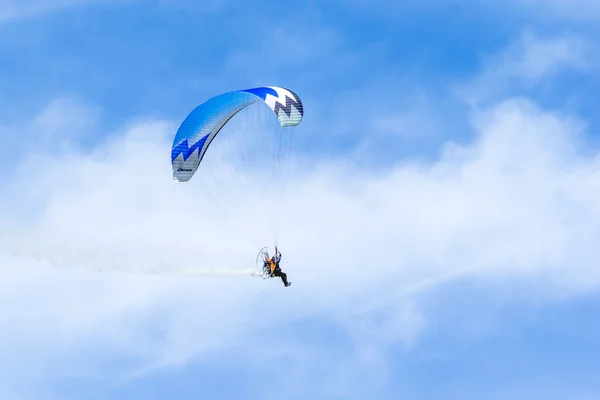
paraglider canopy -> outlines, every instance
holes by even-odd
[[[272,110],[279,120],[281,127],[297,126],[303,118],[303,106],[299,97],[289,89],[273,86],[267,86],[228,92],[214,97],[201,104],[190,113],[180,126],[174,138],[171,157],[173,172],[173,179],[178,182],[186,182],[192,178],[199,166],[211,142],[227,122],[237,113],[244,108],[254,103],[262,101]]]

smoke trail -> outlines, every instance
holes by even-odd
[[[234,277],[255,276],[260,277],[263,274],[253,269],[239,270],[233,269],[229,270],[219,269],[200,269],[190,268],[184,269],[178,268],[176,269],[167,271],[158,269],[152,270],[147,271],[148,274],[170,274],[181,275],[204,276],[212,276],[216,277],[223,276]]]
[[[45,265],[55,269],[64,271],[69,270],[80,272],[96,272],[126,274],[147,275],[199,276],[210,277],[261,277],[263,274],[255,268],[247,268],[243,269],[235,268],[206,268],[190,266],[174,265],[173,262],[147,262],[139,260],[131,260],[131,262],[125,262],[122,260],[112,262],[108,262],[100,257],[96,258],[92,257],[88,254],[78,257],[72,253],[70,257],[60,257],[60,259],[49,257],[45,254],[30,251],[26,252],[13,251],[8,252],[21,266],[25,260],[35,261],[39,265]]]

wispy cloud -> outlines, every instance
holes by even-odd
[[[105,355],[141,355],[141,365],[166,365],[179,363],[236,341],[251,341],[277,325],[325,315],[358,347],[375,341],[381,345],[367,350],[375,357],[394,343],[413,340],[425,322],[417,310],[407,313],[404,304],[411,304],[414,295],[450,280],[493,276],[522,279],[550,287],[548,295],[598,288],[600,278],[595,269],[600,211],[599,161],[577,155],[579,125],[525,101],[512,101],[490,108],[476,120],[478,142],[467,146],[450,146],[442,158],[431,165],[401,165],[386,173],[355,170],[351,163],[322,163],[305,170],[301,161],[289,182],[286,222],[285,267],[295,285],[284,290],[279,283],[242,278],[222,281],[178,278],[179,266],[223,266],[223,254],[229,265],[242,268],[252,262],[255,244],[242,238],[255,236],[260,223],[247,216],[247,205],[261,202],[260,181],[222,189],[215,199],[206,198],[200,186],[172,184],[167,154],[174,123],[150,122],[124,129],[122,137],[107,142],[90,153],[48,154],[33,152],[16,168],[3,218],[3,290],[6,301],[28,305],[35,318],[26,320],[5,312],[2,324],[13,326],[3,337],[3,347],[16,350],[33,340],[50,352],[50,343],[82,347],[92,340],[102,340]],[[140,273],[152,266],[176,276],[144,279],[97,274],[102,268]],[[78,266],[79,275],[53,274],[44,265],[51,261],[63,267]],[[228,222],[210,217],[218,205],[228,207]],[[273,296],[272,317],[259,311]],[[161,326],[161,335],[144,333],[148,326]],[[41,253],[46,261],[36,262],[30,258]],[[156,308],[170,310],[156,316]],[[44,324],[43,337],[35,333]]]
[[[520,39],[504,51],[499,54],[489,57],[481,74],[466,86],[462,85],[461,90],[466,100],[470,103],[475,103],[496,100],[505,96],[524,94],[528,90],[558,77],[560,73],[571,72],[588,73],[596,70],[598,66],[595,45],[584,37],[574,35],[570,36],[548,37],[539,36],[529,31],[525,31]]]
[[[80,398],[82,394],[64,390],[65,382],[112,389],[116,399],[134,385],[159,389],[155,379],[175,370],[179,378],[197,368],[203,371],[176,384],[211,383],[215,375],[232,377],[227,386],[239,387],[244,379],[260,378],[245,397],[310,398],[326,397],[371,398],[405,392],[400,364],[436,328],[442,312],[459,315],[451,329],[473,336],[492,329],[464,307],[454,311],[427,308],[448,285],[462,281],[535,304],[599,291],[600,275],[595,264],[600,233],[600,158],[586,146],[586,118],[546,108],[528,93],[539,85],[558,84],[563,75],[595,71],[595,44],[583,36],[548,36],[525,33],[516,44],[488,59],[479,75],[468,77],[459,94],[479,107],[469,108],[439,98],[443,79],[414,77],[391,59],[385,29],[376,38],[360,41],[335,24],[317,24],[301,12],[286,22],[265,17],[259,31],[231,20],[202,35],[228,31],[222,26],[237,26],[238,41],[204,47],[200,61],[188,57],[190,44],[201,41],[188,38],[171,59],[184,55],[186,75],[165,64],[166,75],[186,86],[189,74],[203,78],[202,92],[281,80],[300,92],[307,106],[306,119],[296,132],[308,138],[293,159],[287,184],[284,223],[279,242],[292,286],[285,289],[280,282],[246,275],[260,247],[273,243],[259,209],[269,205],[264,193],[271,176],[258,169],[243,173],[213,146],[211,168],[186,185],[171,182],[170,143],[179,121],[142,118],[105,130],[107,104],[86,104],[76,97],[59,97],[20,123],[3,124],[0,139],[2,190],[0,200],[0,348],[4,356],[0,368],[9,397],[51,395]],[[430,135],[442,143],[432,160],[417,161],[399,156],[404,143]],[[285,371],[285,384],[265,388],[261,371]],[[339,156],[339,143],[360,130],[359,148]],[[223,60],[221,81],[199,66],[207,60]],[[364,155],[380,157],[383,152],[394,155],[374,168],[365,168]],[[446,133],[458,130],[471,141],[454,142]],[[482,295],[468,300],[493,314]],[[312,151],[329,141],[333,143],[319,159]],[[170,98],[181,101],[182,91],[171,88]],[[175,1],[175,10],[200,5]],[[468,122],[468,126],[453,126],[453,117]],[[154,86],[145,93],[161,96]],[[436,90],[423,83],[435,80]]]
[[[118,0],[3,0],[0,4],[0,23],[13,22],[34,18],[42,15],[64,10],[71,8],[94,3],[105,3],[114,2]]]
[[[512,3],[531,12],[531,14],[537,18],[544,19],[560,20],[575,21],[595,21],[600,19],[600,4],[594,1],[578,0],[513,0]]]

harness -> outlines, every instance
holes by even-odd
[[[275,269],[275,264],[273,260],[269,257],[267,257],[267,262],[269,263],[271,270],[272,273]]]

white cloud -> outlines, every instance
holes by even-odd
[[[267,176],[244,176],[224,172],[220,180],[195,178],[189,185],[172,183],[169,159],[170,139],[177,125],[163,121],[143,121],[106,134],[96,147],[74,145],[97,128],[99,111],[72,98],[60,98],[19,127],[4,127],[2,149],[26,141],[21,159],[7,158],[0,205],[0,328],[0,348],[14,363],[0,366],[0,373],[11,381],[8,390],[22,392],[21,386],[65,376],[117,381],[195,359],[206,360],[235,346],[239,358],[265,364],[284,354],[298,363],[290,379],[303,383],[326,374],[329,378],[322,390],[329,395],[359,394],[353,382],[359,381],[368,388],[386,378],[386,349],[394,345],[411,346],[427,326],[428,318],[420,312],[418,296],[456,279],[515,279],[536,285],[540,297],[569,296],[599,288],[600,276],[594,264],[600,232],[600,164],[598,158],[585,158],[580,152],[583,124],[566,116],[542,110],[524,98],[501,102],[473,114],[476,141],[466,147],[448,143],[440,159],[431,164],[400,163],[382,172],[359,170],[353,160],[296,160],[287,187],[287,213],[282,237],[283,265],[294,285],[284,289],[280,283],[251,277],[220,278],[189,276],[184,273],[207,268],[244,271],[253,265],[257,248],[270,242],[262,217],[249,212],[262,202]],[[481,88],[516,79],[532,86],[564,67],[586,70],[588,45],[576,38],[547,41],[526,35],[523,41],[500,57],[471,88]],[[284,340],[263,348],[264,332],[282,331],[306,317],[318,317],[340,330],[354,351],[342,350],[317,340],[302,340],[289,331]],[[102,369],[102,364],[114,359],[127,360],[111,373]],[[372,121],[377,132],[398,115],[389,109],[389,118]],[[211,174],[232,167],[215,156]],[[406,127],[419,125],[408,118]]]
[[[101,4],[129,1],[134,0],[2,0],[0,3],[0,24],[3,23],[25,20],[35,18],[47,14],[89,4]]]
[[[459,92],[470,103],[474,103],[494,101],[524,90],[529,90],[539,85],[553,81],[558,75],[567,71],[584,73],[594,71],[598,66],[593,45],[586,38],[574,35],[550,38],[540,37],[526,30],[517,42],[499,54],[494,55],[488,59],[482,73],[475,79],[467,84],[459,84]]]
[[[520,0],[500,1],[478,0],[447,1],[439,0],[428,0],[417,2],[399,2],[392,4],[383,0],[329,0],[328,2],[337,7],[342,7],[357,11],[363,14],[373,15],[381,17],[397,17],[401,13],[405,15],[411,13],[436,11],[454,15],[462,13],[467,13],[474,10],[481,15],[509,15],[515,11],[520,12],[521,17],[525,11],[528,18],[539,21],[594,22],[600,18],[600,5],[598,1],[592,0]],[[371,7],[376,3],[380,7]]]
[[[124,128],[122,134],[92,151],[73,149],[70,153],[34,150],[14,169],[1,210],[1,348],[13,358],[25,360],[4,373],[19,379],[53,379],[50,364],[65,365],[57,373],[68,375],[93,374],[108,379],[120,379],[133,372],[209,356],[236,344],[259,344],[261,335],[307,317],[320,316],[344,331],[358,351],[346,357],[384,367],[386,358],[379,352],[394,344],[410,345],[428,321],[419,311],[416,295],[453,279],[519,279],[553,289],[540,295],[570,295],[599,288],[600,278],[595,263],[600,232],[600,165],[598,159],[580,157],[577,148],[581,126],[571,119],[543,111],[524,99],[505,102],[476,116],[477,142],[467,147],[449,145],[442,158],[432,165],[398,165],[385,172],[359,171],[348,161],[307,166],[300,159],[288,183],[283,266],[294,283],[290,289],[278,282],[249,277],[224,279],[178,276],[177,266],[244,269],[253,264],[257,245],[249,238],[262,235],[261,221],[248,213],[261,198],[264,179],[251,178],[241,190],[226,185],[210,199],[199,182],[186,185],[172,183],[168,155],[175,124],[153,121]],[[307,376],[315,358],[307,355],[320,344],[309,343],[304,356],[293,350],[296,339],[293,335],[261,356],[287,351],[300,362],[298,377]],[[341,394],[347,387],[347,379],[367,367],[346,360],[328,390]],[[131,358],[130,366],[105,376],[97,370],[110,357]],[[90,346],[96,348],[82,360],[69,353]],[[225,206],[231,218],[222,221],[213,211]],[[165,276],[144,276],[144,270],[162,268]],[[103,269],[134,272],[126,276],[100,273]],[[66,357],[75,357],[77,370],[60,361]]]
[[[3,0],[0,4],[0,22],[6,22],[29,18],[30,17],[45,12],[47,12],[65,8],[84,3],[87,1],[85,0],[66,0],[60,1],[38,0]]]
[[[548,18],[553,19],[576,21],[594,21],[600,19],[600,2],[592,0],[513,0],[514,4],[523,8],[531,12],[536,17],[542,19]]]
[[[264,20],[258,20],[244,21],[252,26],[263,25],[265,29],[260,30],[251,35],[247,35],[248,27],[241,24],[238,28],[242,31],[239,33],[247,39],[239,43],[242,47],[229,52],[224,68],[235,79],[243,78],[245,82],[261,82],[281,79],[282,72],[292,73],[300,78],[322,79],[323,71],[336,71],[343,64],[350,65],[356,57],[352,54],[344,53],[344,44],[339,35],[335,30],[318,26],[312,20],[296,16],[274,25],[272,21]],[[310,67],[316,64],[320,65],[319,69],[315,71]],[[335,57],[330,56],[335,53]]]
[[[163,6],[173,8],[179,10],[192,10],[200,9],[204,12],[214,12],[223,10],[229,4],[229,0],[209,0],[199,3],[193,0],[157,0],[157,3]]]

